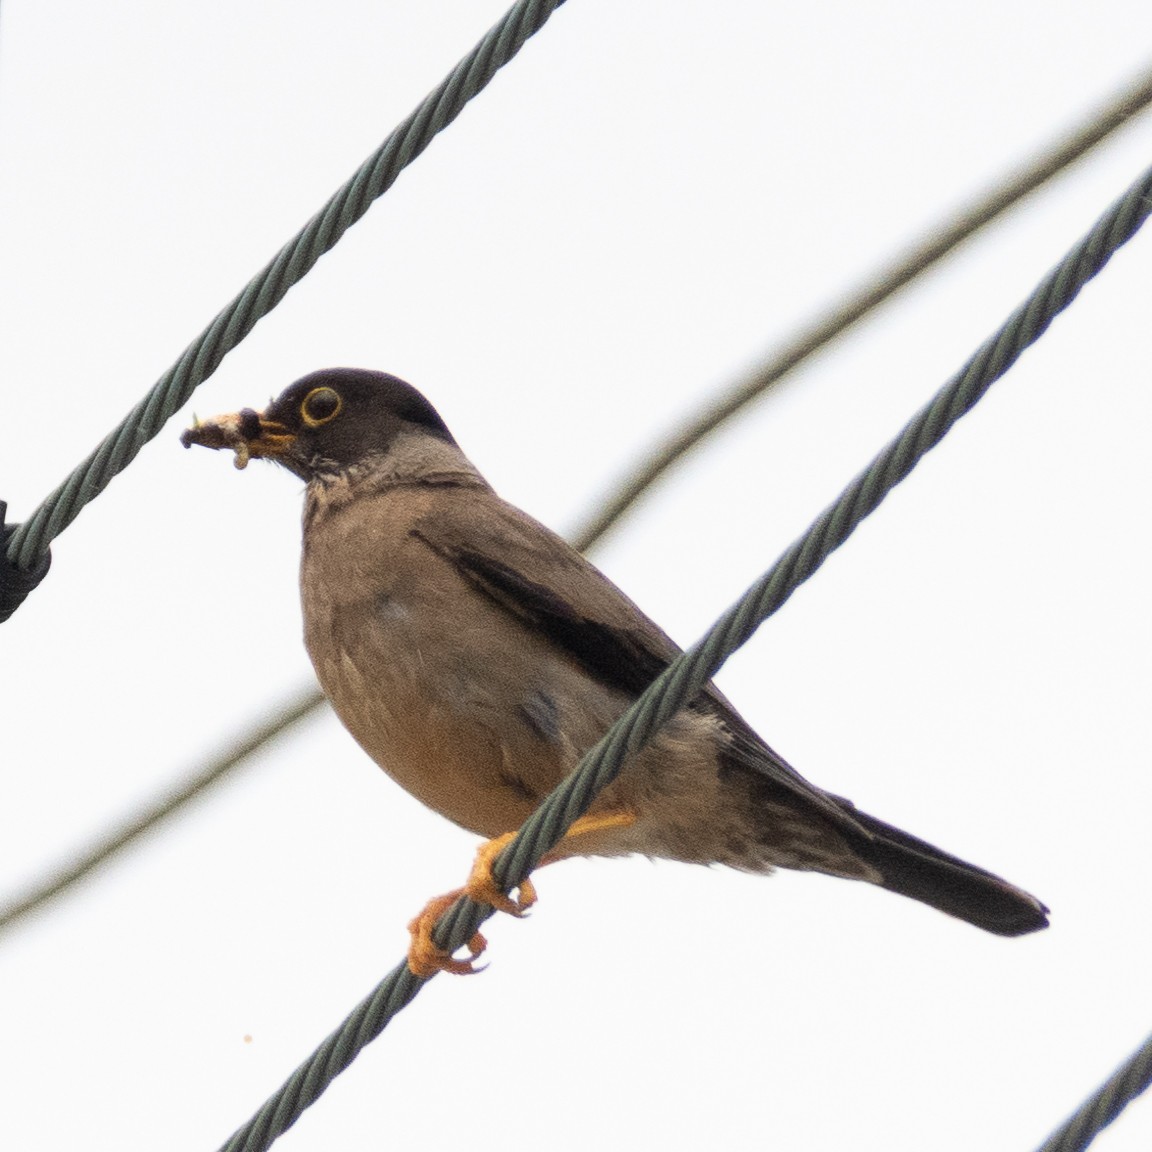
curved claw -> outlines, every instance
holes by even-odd
[[[492,863],[516,833],[509,833],[489,841],[481,846],[465,887],[433,899],[408,926],[411,938],[407,959],[408,968],[416,977],[427,978],[441,971],[459,975],[472,975],[484,969],[476,967],[476,961],[485,950],[487,942],[482,933],[476,932],[468,943],[470,955],[465,958],[457,958],[434,943],[432,936],[436,924],[445,911],[462,895],[519,918],[524,916],[537,899],[534,884],[527,878],[518,885],[518,898],[513,898],[498,887],[492,876]]]
[[[477,932],[468,943],[470,955],[462,960],[456,958],[433,942],[432,933],[437,922],[450,905],[462,895],[518,918],[523,917],[537,900],[535,887],[528,877],[518,884],[518,897],[514,898],[497,885],[492,874],[492,865],[496,858],[518,833],[510,832],[492,839],[481,845],[465,887],[432,900],[408,926],[412,937],[407,960],[410,972],[424,979],[440,971],[469,976],[483,970],[474,965],[487,946],[485,937]],[[573,838],[589,833],[630,826],[636,822],[636,815],[628,809],[581,816],[570,827],[564,839]],[[549,853],[540,862],[545,865],[561,857]]]
[[[532,881],[526,878],[518,887],[518,898],[514,898],[499,887],[493,878],[491,868],[495,859],[517,833],[508,833],[485,842],[478,850],[473,867],[463,891],[476,902],[487,904],[498,910],[521,919],[538,898]]]
[[[484,970],[475,966],[476,961],[486,949],[487,941],[479,931],[473,935],[467,944],[470,954],[467,958],[456,958],[452,954],[436,945],[431,936],[438,920],[464,891],[460,889],[433,899],[425,907],[408,925],[411,940],[407,957],[408,968],[415,976],[426,979],[442,971],[458,975],[472,975]]]

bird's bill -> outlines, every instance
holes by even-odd
[[[182,433],[181,442],[186,448],[195,444],[214,449],[232,449],[235,453],[235,466],[242,470],[251,458],[280,458],[288,452],[297,438],[286,426],[246,407],[239,412],[214,417],[204,422],[193,416],[193,426]]]

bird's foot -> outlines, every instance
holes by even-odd
[[[434,943],[432,934],[437,922],[447,909],[462,895],[517,917],[522,917],[537,900],[534,886],[530,880],[524,879],[518,887],[518,898],[513,898],[496,884],[491,871],[493,861],[517,833],[508,833],[488,841],[479,848],[471,873],[464,887],[431,900],[422,911],[409,925],[411,940],[407,960],[409,969],[418,977],[425,978],[441,971],[459,975],[474,974],[482,970],[474,965],[486,947],[486,938],[477,931],[468,943],[469,956],[460,960]]]
[[[465,958],[457,958],[434,942],[432,934],[439,919],[456,900],[465,893],[465,889],[459,889],[430,900],[423,910],[409,923],[408,928],[411,938],[407,958],[407,966],[415,976],[425,979],[441,971],[459,975],[475,974],[482,970],[474,964],[487,947],[487,941],[481,933],[475,933],[468,942],[469,956]]]
[[[538,899],[531,879],[526,878],[518,885],[518,897],[514,898],[497,885],[491,871],[493,862],[518,833],[510,832],[494,838],[481,845],[477,852],[472,870],[463,891],[476,902],[488,904],[497,910],[521,918]]]
[[[476,933],[467,944],[471,955],[460,960],[434,943],[432,933],[439,918],[462,895],[519,918],[536,903],[537,895],[532,881],[527,878],[520,881],[515,899],[497,884],[492,874],[493,862],[518,833],[510,832],[486,841],[478,850],[472,870],[464,887],[432,900],[408,926],[412,938],[408,954],[408,967],[417,977],[426,978],[441,971],[457,974],[474,974],[480,970],[474,964],[487,946],[483,934]],[[564,839],[630,826],[636,822],[636,814],[626,809],[592,815],[585,815],[574,822]],[[540,863],[549,863],[562,856],[548,853]]]

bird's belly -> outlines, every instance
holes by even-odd
[[[311,577],[312,595],[305,598],[305,640],[321,685],[345,726],[369,756],[412,796],[461,826],[489,838],[518,828],[575,766],[625,708],[629,698],[601,684],[514,619],[479,598],[438,595],[435,581],[400,580],[396,564],[386,569],[391,579],[376,580],[371,598],[356,595],[347,579]],[[633,824],[565,842],[556,855],[618,855],[633,852],[687,861],[716,861],[755,871],[791,861],[777,844],[765,842],[761,816],[749,807],[749,798],[719,777],[717,753],[723,741],[720,722],[711,714],[685,709],[667,724],[596,800],[593,812],[626,811],[636,816]]]
[[[457,824],[487,837],[516,829],[571,766],[563,748],[541,738],[519,706],[525,694],[516,674],[517,656],[512,652],[502,668],[481,667],[468,637],[457,632],[443,619],[391,601],[371,606],[372,626],[364,627],[365,605],[350,613],[362,623],[353,629],[330,620],[321,643],[313,643],[313,628],[306,629],[306,640],[320,683],[342,722],[369,756],[410,794]]]

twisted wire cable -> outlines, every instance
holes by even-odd
[[[1152,1084],[1152,1034],[1143,1045],[1102,1084],[1067,1121],[1048,1138],[1037,1152],[1083,1152],[1103,1129],[1112,1123],[1130,1103]]]
[[[709,400],[672,438],[649,451],[626,478],[572,536],[573,546],[582,553],[593,547],[673,464],[739,411],[791,375],[796,368],[982,228],[1112,134],[1152,102],[1152,70],[1145,69],[1110,100],[1022,168],[1008,174],[989,191],[932,229],[902,257],[897,257],[865,283],[798,330],[768,362],[720,396]],[[115,829],[0,907],[0,934],[38,906],[55,897],[160,821],[181,810],[181,795],[165,798],[122,821]],[[224,763],[216,757],[201,770],[206,782],[215,782],[297,719],[321,706],[326,698],[312,686],[276,709],[272,718],[259,721],[236,744],[235,753]],[[199,791],[195,775],[184,790],[189,799]]]
[[[51,543],[136,455],[255,326],[398,178],[400,174],[517,53],[565,0],[519,0],[431,94],[399,125],[330,200],[185,350],[178,360],[83,463],[11,534],[5,554],[20,571],[32,570],[46,554]]]
[[[576,771],[550,794],[493,863],[493,878],[506,892],[518,886],[621,769],[629,755],[639,750],[661,725],[700,691],[727,659],[815,571],[1016,360],[1152,213],[1152,170],[1148,170],[1137,181],[966,364],[776,562],[697,644],[680,655],[649,687],[584,758]],[[220,1152],[262,1152],[314,1102],[328,1085],[418,992],[426,981],[401,964],[394,968],[246,1125],[225,1144]],[[437,945],[452,951],[466,944],[494,909],[461,896],[440,918],[432,935]]]
[[[1136,182],[959,371],[729,611],[694,645],[669,666],[585,757],[576,773],[555,789],[493,864],[493,878],[504,888],[517,886],[618,773],[626,756],[639,750],[662,724],[693,698],[736,649],[806,581],[956,423],[1046,330],[1053,319],[1071,303],[1085,283],[1098,273],[1120,246],[1133,236],[1152,212],[1152,168]],[[472,933],[445,935],[445,942],[459,948]],[[471,926],[475,912],[468,908],[468,916],[457,918],[465,930]],[[461,899],[447,915],[473,902]]]

